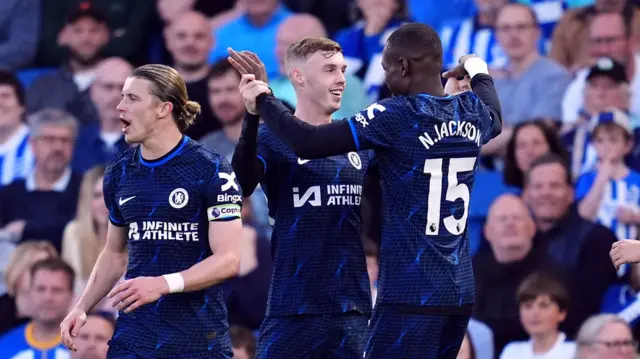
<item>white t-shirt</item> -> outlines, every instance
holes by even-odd
[[[549,351],[543,354],[535,354],[533,351],[533,344],[531,340],[524,342],[513,342],[508,344],[504,349],[500,356],[500,359],[572,359],[574,358],[576,347],[574,342],[567,342],[565,334],[560,333],[555,343]]]
[[[575,79],[571,82],[566,91],[562,103],[562,119],[564,123],[569,124],[575,123],[578,119],[579,113],[584,103],[584,92],[586,83],[586,79],[589,73],[590,68],[580,70],[576,75]],[[632,94],[631,99],[631,106],[630,111],[635,114],[640,113],[640,55],[634,55],[636,72],[630,83],[630,89]]]

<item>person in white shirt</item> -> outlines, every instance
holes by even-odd
[[[566,317],[570,304],[570,298],[567,290],[561,282],[550,275],[542,273],[534,273],[527,277],[520,285],[517,292],[517,299],[520,310],[520,320],[525,330],[530,336],[529,342],[513,342],[507,345],[501,354],[500,359],[572,359],[575,353],[575,344],[567,341],[565,334],[559,331],[559,327]]]

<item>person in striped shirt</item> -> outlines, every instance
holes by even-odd
[[[22,121],[25,110],[25,100],[24,89],[17,77],[11,72],[4,70],[0,70],[0,186],[6,185],[17,179],[24,178],[33,170],[34,160],[28,138],[29,128]]]

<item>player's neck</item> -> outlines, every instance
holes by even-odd
[[[305,104],[299,98],[294,115],[303,121],[312,125],[319,125],[326,124],[331,122],[331,115],[326,113],[316,106]]]
[[[183,135],[177,128],[172,128],[150,137],[141,144],[141,156],[146,160],[155,160],[164,156],[177,146],[182,139]]]
[[[531,337],[533,344],[533,354],[543,354],[549,352],[554,345],[557,340],[560,333],[557,331],[536,335]]]
[[[34,339],[38,342],[50,342],[59,337],[60,333],[59,324],[54,323],[52,324],[40,322],[37,323],[32,321],[33,325],[32,334]]]
[[[0,144],[4,144],[6,142],[17,132],[20,127],[21,123],[19,122],[14,124],[0,127]]]
[[[521,58],[517,59],[509,59],[509,70],[512,76],[519,76],[532,66],[538,59],[540,55],[536,50],[531,53],[526,55]]]
[[[55,184],[61,179],[68,167],[65,167],[60,169],[50,170],[45,170],[43,166],[36,166],[34,173],[35,185],[38,190],[45,191],[49,191],[53,189]]]
[[[415,96],[421,94],[425,94],[437,97],[446,97],[447,95],[445,92],[439,75],[434,77],[429,77],[421,79],[417,79],[414,83],[411,84],[409,90],[408,95]]]

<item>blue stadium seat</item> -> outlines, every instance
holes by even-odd
[[[36,78],[44,74],[52,72],[57,69],[54,67],[48,67],[44,68],[35,68],[20,70],[17,74],[19,79],[22,83],[25,88],[28,88],[33,82]]]

